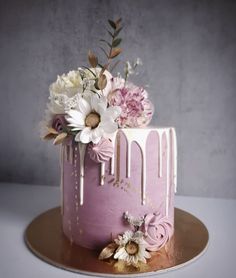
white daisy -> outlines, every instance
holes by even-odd
[[[133,232],[131,231],[127,231],[122,235],[124,236],[118,236],[118,239],[115,239],[115,243],[119,246],[116,251],[114,255],[114,258],[119,260],[123,260],[124,261],[129,265],[138,266],[136,265],[140,262],[146,263],[146,259],[150,258],[151,257],[150,253],[146,251],[145,246],[145,242],[143,238],[143,233],[140,231]]]
[[[68,116],[65,118],[69,122],[68,126],[72,127],[72,131],[79,131],[75,137],[75,141],[81,142],[85,144],[92,142],[95,144],[97,144],[105,133],[109,134],[113,133],[117,130],[118,126],[115,120],[120,115],[121,111],[120,107],[114,106],[107,107],[107,102],[106,98],[102,96],[98,97],[98,96],[94,94],[87,98],[80,97],[78,100],[77,105],[75,109],[71,109],[67,112]]]

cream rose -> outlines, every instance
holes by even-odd
[[[146,249],[150,251],[157,251],[163,247],[171,237],[172,225],[168,219],[166,218],[168,217],[163,216],[159,213],[152,213],[146,215],[144,221],[144,233],[146,245]]]

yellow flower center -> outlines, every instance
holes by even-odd
[[[134,255],[138,253],[139,247],[137,243],[133,241],[131,241],[127,243],[125,247],[125,249],[129,255]]]
[[[93,129],[97,127],[99,125],[100,121],[100,116],[99,114],[95,112],[91,112],[91,113],[87,115],[85,120],[85,124],[87,127],[91,127]]]

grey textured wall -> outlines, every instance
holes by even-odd
[[[48,95],[48,85],[55,80],[57,75],[86,64],[87,49],[91,48],[96,50],[98,39],[105,36],[106,19],[122,16],[125,24],[123,35],[123,46],[124,50],[123,59],[141,57],[144,63],[139,83],[149,84],[150,96],[156,107],[156,112],[152,123],[156,125],[168,125],[175,126],[177,130],[179,153],[178,181],[180,194],[219,197],[236,197],[236,62],[236,1],[160,1],[156,0],[110,1],[66,1],[0,0],[0,7],[0,125],[0,181],[55,185],[59,183],[58,149],[49,144],[40,141],[37,128],[43,114]]]

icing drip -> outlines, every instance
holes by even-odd
[[[136,142],[139,147],[140,147],[142,159],[142,164],[141,185],[141,195],[142,205],[145,205],[146,199],[146,142],[148,137],[151,130],[145,129],[123,129],[122,131],[126,137],[127,141],[127,177],[130,177],[131,161],[131,148],[132,142]]]
[[[166,189],[166,217],[169,213],[169,202],[170,188],[173,184],[176,193],[177,181],[177,163],[176,136],[174,128],[161,128],[157,129],[153,128],[154,129],[122,129],[115,133],[112,138],[112,143],[115,150],[110,162],[110,174],[115,176],[116,183],[120,181],[120,131],[124,134],[127,142],[126,163],[126,177],[130,178],[131,174],[132,142],[136,142],[140,149],[142,162],[141,177],[141,202],[144,206],[146,202],[146,177],[147,172],[146,165],[147,161],[146,152],[146,144],[149,134],[154,131],[158,136],[158,176],[159,178],[163,177],[163,138],[166,138]],[[78,183],[80,186],[79,192],[80,200],[80,205],[83,205],[84,201],[84,161],[86,148],[86,144],[78,143],[80,165],[79,172],[79,182],[75,180],[75,189],[78,190]],[[68,161],[77,161],[77,147],[75,147],[75,153],[73,153],[73,146],[66,145],[62,153],[66,156],[60,159],[63,160],[64,158]],[[101,162],[100,167],[100,185],[105,185],[105,162]],[[76,208],[77,212],[79,205],[77,195],[76,197]],[[77,162],[75,162],[75,175],[77,178]],[[114,161],[116,156],[116,162]]]
[[[127,165],[126,170],[127,168],[127,178],[130,178],[131,174],[130,175],[131,163],[131,143],[128,139],[127,146],[127,160],[126,158],[127,162],[126,160]]]
[[[174,128],[171,128],[172,145],[172,159],[173,179],[172,183],[173,182],[175,194],[177,191],[177,146],[176,133]]]
[[[142,150],[142,205],[145,205],[146,201],[146,152],[144,147]]]
[[[73,148],[74,149],[72,144],[70,145],[69,146],[69,161],[72,165],[73,164],[74,154]]]
[[[110,174],[113,175],[114,175],[115,171],[115,153],[114,151],[111,159],[110,162]],[[113,137],[111,138],[113,146],[113,149],[115,149],[115,140],[117,132],[115,132]]]
[[[84,160],[85,156],[86,144],[84,144],[80,142],[78,143],[79,145],[80,161],[80,205],[83,205],[84,199]]]
[[[100,185],[104,185],[105,177],[105,162],[102,162],[100,166],[101,167],[100,180]]]
[[[162,177],[162,155],[163,157],[162,150],[162,141],[163,131],[158,132],[160,133],[157,132],[159,138],[158,147],[158,177]]]
[[[60,193],[61,197],[61,214],[64,215],[64,151],[65,147],[66,146],[62,145],[60,147],[60,160],[61,176],[60,185],[61,195]]]
[[[168,216],[169,212],[169,199],[170,183],[170,162],[171,164],[170,157],[170,130],[167,131],[169,132],[165,132],[166,138],[166,157],[167,155],[166,163],[166,216]]]
[[[79,208],[78,197],[78,171],[77,164],[78,150],[77,146],[75,146],[74,161],[74,171],[75,187],[75,199],[76,211],[77,213]]]
[[[120,178],[120,134],[118,131],[117,135],[116,140],[117,138],[117,143],[116,158],[116,182],[119,182]]]

